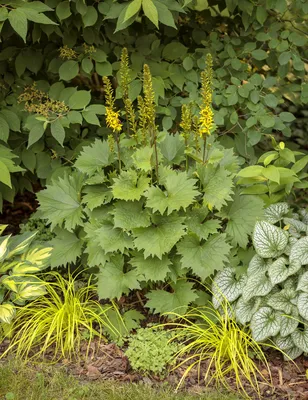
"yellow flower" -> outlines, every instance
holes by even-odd
[[[106,121],[107,127],[111,128],[113,131],[114,132],[120,132],[122,129],[122,124],[119,118],[119,113],[118,111],[114,111],[112,108],[108,107],[106,107]]]
[[[189,139],[190,133],[192,129],[192,122],[191,105],[189,104],[183,104],[182,107],[181,119],[180,126],[181,127],[183,131],[181,134],[187,141]]]
[[[214,114],[210,106],[206,106],[200,110],[200,114],[199,121],[200,122],[199,131],[200,136],[209,135],[211,134],[211,130],[213,126],[213,118]]]
[[[213,126],[213,111],[211,107],[213,91],[212,87],[213,75],[212,63],[213,65],[212,57],[209,53],[206,58],[206,69],[201,74],[201,93],[202,101],[200,109],[199,124],[199,132],[200,136],[209,135],[211,134],[211,130]]]

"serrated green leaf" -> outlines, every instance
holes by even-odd
[[[37,195],[40,205],[40,212],[43,219],[47,219],[51,225],[52,229],[58,225],[60,228],[63,224],[67,230],[71,232],[76,226],[81,224],[83,213],[81,205],[80,194],[84,178],[82,174],[76,172],[70,175],[66,175],[62,178],[60,177],[51,184],[44,190],[40,191]]]
[[[112,187],[113,194],[115,198],[128,201],[129,200],[139,200],[144,192],[148,189],[150,180],[147,176],[138,176],[137,172],[133,170],[127,171],[122,171],[118,178],[115,178]]]
[[[172,165],[175,164],[180,164],[185,158],[184,152],[185,150],[185,143],[182,137],[178,134],[173,135],[169,134],[167,134],[165,138],[159,145],[160,150],[167,163]]]
[[[247,247],[249,235],[253,232],[254,226],[258,218],[260,218],[263,214],[263,201],[256,196],[240,195],[237,191],[233,199],[235,200],[226,207],[224,207],[220,214],[223,218],[227,218],[228,220],[226,231],[234,245],[238,245],[243,248]]]
[[[91,186],[87,186],[83,189],[83,193],[85,193],[85,196],[83,196],[82,202],[86,204],[91,211],[96,208],[108,203],[112,200],[112,193],[110,189],[102,185],[95,185]]]
[[[114,204],[114,208],[112,212],[114,219],[114,226],[126,230],[132,230],[136,228],[147,227],[151,225],[150,217],[150,213],[146,210],[143,209],[143,203],[140,201],[118,201]]]
[[[184,210],[191,204],[192,204],[199,193],[195,185],[197,180],[189,178],[185,172],[174,172],[164,180],[164,186],[166,191],[161,190],[158,186],[151,186],[147,191],[145,195],[147,199],[146,207],[152,208],[154,212],[159,211],[162,215],[167,209],[167,214],[170,215],[174,211],[179,211],[182,207]]]
[[[163,290],[153,290],[147,295],[148,301],[145,306],[155,311],[153,312],[163,314],[161,313],[175,312],[179,314],[186,312],[188,305],[198,297],[197,293],[193,289],[193,284],[180,279],[180,281],[173,285],[171,293]]]
[[[204,207],[199,208],[195,208],[186,211],[186,219],[185,223],[189,231],[190,232],[195,234],[201,239],[206,240],[210,234],[214,234],[217,233],[219,228],[221,228],[221,222],[217,219],[211,219],[205,220],[209,213],[208,209]]]
[[[82,150],[80,154],[75,163],[75,167],[84,173],[88,174],[89,176],[93,176],[96,172],[100,172],[102,168],[111,165],[114,160],[114,156],[110,151],[107,141],[103,141],[96,139],[94,143],[89,146],[85,146]]]
[[[53,268],[61,266],[65,266],[71,263],[76,263],[77,258],[81,256],[83,245],[83,241],[78,238],[75,234],[62,229],[61,230],[57,230],[56,234],[57,234],[56,238],[52,239],[50,243],[53,248],[51,256],[51,267]]]
[[[279,333],[281,321],[280,320],[280,314],[276,311],[269,307],[262,307],[253,315],[250,326],[252,332],[252,336],[254,340],[259,341],[264,341],[272,336],[276,336]]]
[[[136,237],[134,243],[137,249],[141,251],[144,250],[145,259],[150,256],[155,256],[162,260],[163,254],[170,252],[173,247],[181,238],[185,232],[183,223],[186,218],[179,217],[175,215],[171,215],[167,217],[159,216],[152,216],[153,223],[151,226],[143,228],[134,229],[133,232]]]
[[[288,233],[282,229],[275,226],[265,221],[261,221],[256,223],[253,235],[253,243],[256,251],[261,257],[268,258],[278,257],[283,252],[287,245],[288,241]]]
[[[204,194],[203,200],[203,204],[207,206],[211,211],[214,207],[219,211],[227,202],[232,200],[231,196],[233,193],[232,189],[234,185],[232,176],[230,174],[227,170],[221,167],[215,168],[208,168],[210,167],[204,169],[204,171],[201,175],[199,170],[200,179],[203,186],[202,190]]]
[[[103,249],[106,254],[111,253],[118,251],[123,253],[125,249],[129,249],[133,248],[133,242],[131,237],[120,228],[115,228],[113,224],[106,222],[101,227],[96,230],[96,237],[95,242]]]
[[[134,165],[135,163],[136,168],[146,172],[150,171],[152,169],[151,160],[153,153],[153,147],[147,146],[145,146],[141,148],[136,150],[133,155]]]
[[[135,289],[140,289],[140,285],[138,281],[138,274],[136,270],[132,270],[125,273],[123,270],[124,266],[124,258],[121,254],[117,254],[112,257],[109,262],[107,262],[105,266],[101,267],[100,273],[98,275],[98,295],[100,299],[112,299],[116,298],[118,299],[124,294],[128,294],[130,290]]]
[[[224,267],[228,260],[228,256],[231,246],[226,241],[226,234],[217,234],[211,236],[206,242],[200,242],[198,238],[194,235],[186,235],[183,240],[177,244],[178,255],[179,253],[182,257],[181,262],[184,267],[191,268],[194,273],[203,280],[215,272],[220,270]]]
[[[138,253],[134,254],[130,261],[131,265],[137,269],[138,275],[142,276],[145,281],[154,281],[152,282],[160,281],[164,281],[167,275],[170,271],[169,267],[173,264],[172,263],[166,254],[160,259],[157,257],[151,257],[145,258],[143,253]]]

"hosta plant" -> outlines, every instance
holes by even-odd
[[[91,267],[96,267],[99,297],[103,299],[119,298],[133,289],[140,290],[149,289],[147,306],[156,312],[165,312],[181,307],[184,311],[189,303],[197,299],[198,295],[192,284],[185,279],[188,275],[203,280],[218,270],[223,269],[230,253],[240,261],[248,242],[248,235],[252,233],[256,219],[263,213],[263,200],[255,196],[241,195],[234,189],[236,176],[239,169],[239,158],[234,155],[232,149],[227,149],[215,141],[211,106],[212,90],[211,83],[212,79],[211,56],[207,58],[207,67],[202,75],[201,100],[200,105],[188,104],[183,106],[180,131],[173,134],[158,130],[155,121],[156,116],[155,97],[149,67],[145,64],[143,78],[143,96],[138,98],[138,114],[127,97],[129,71],[127,57],[124,51],[121,67],[121,89],[125,107],[121,112],[116,109],[111,83],[104,78],[106,94],[106,122],[109,130],[108,140],[97,140],[89,146],[84,147],[71,170],[56,179],[44,190],[38,193],[40,217],[47,220],[56,234],[52,242],[54,249],[51,261],[52,266],[73,263],[82,255],[84,263]],[[123,124],[122,118],[126,114],[129,124]]]
[[[49,265],[52,248],[34,242],[36,232],[31,232],[11,237],[11,235],[3,236],[0,241],[0,321],[7,324],[11,322],[15,314],[16,306],[24,305],[28,301],[33,300],[45,293],[45,283],[36,276]],[[0,234],[3,232],[6,226],[0,224]]]
[[[256,253],[249,265],[246,274],[237,278],[235,269],[229,267],[217,273],[213,283],[214,303],[219,309],[221,296],[226,297],[231,304],[239,323],[250,325],[253,338],[258,341],[265,341],[270,339],[289,357],[293,359],[308,351],[308,211],[302,208],[296,213],[290,210],[287,203],[278,203],[268,207],[265,212],[264,219],[256,223],[253,235],[253,243]]]

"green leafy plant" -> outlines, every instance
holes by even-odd
[[[103,307],[95,298],[95,287],[90,280],[86,283],[79,281],[71,275],[66,279],[56,272],[51,272],[42,277],[45,283],[46,293],[25,306],[19,308],[12,326],[12,338],[9,346],[3,355],[13,351],[17,357],[34,359],[48,354],[51,360],[55,361],[62,357],[71,359],[80,357],[80,347],[83,340],[88,342],[87,352],[92,341],[95,337],[99,340],[106,340],[102,331],[107,329],[116,335],[116,330],[107,316],[107,311],[115,307],[112,305]]]
[[[291,212],[287,203],[278,203],[268,207],[265,212],[264,219],[256,223],[253,235],[253,242],[256,253],[249,265],[246,274],[237,279],[234,268],[227,268],[221,271],[216,275],[213,286],[215,307],[219,308],[221,296],[226,297],[231,304],[238,322],[242,324],[249,324],[253,338],[257,341],[265,341],[270,339],[285,353],[286,357],[294,359],[303,353],[308,351],[307,343],[308,321],[307,302],[308,228],[308,212],[303,208],[297,213]]]
[[[36,241],[43,242],[49,241],[53,239],[55,235],[50,229],[46,220],[43,220],[34,216],[30,216],[32,217],[25,223],[20,225],[20,232],[23,233],[36,231]]]
[[[308,156],[301,152],[291,150],[285,147],[285,143],[281,142],[278,145],[273,137],[272,139],[274,150],[265,153],[259,158],[258,163],[263,165],[250,166],[242,169],[238,175],[240,178],[237,183],[246,186],[241,193],[262,195],[262,197],[267,204],[276,203],[282,199],[295,188],[300,189],[308,189],[308,174],[304,170],[308,163]]]
[[[111,130],[107,141],[97,140],[89,146],[84,147],[70,172],[54,179],[46,189],[38,193],[40,217],[47,220],[57,235],[51,242],[54,248],[51,262],[52,266],[75,262],[82,255],[87,255],[87,265],[97,268],[98,294],[101,299],[119,298],[131,290],[155,289],[154,285],[164,282],[169,283],[163,290],[161,286],[147,294],[148,301],[146,305],[157,313],[169,311],[179,307],[185,311],[189,303],[197,299],[198,295],[192,283],[183,278],[191,275],[203,280],[226,265],[231,249],[241,259],[240,247],[245,249],[256,220],[263,213],[263,200],[256,196],[242,195],[235,189],[236,174],[239,170],[239,158],[235,156],[232,150],[224,148],[212,135],[215,128],[211,106],[212,90],[212,70],[211,57],[207,56],[208,64],[202,75],[201,102],[197,108],[192,104],[183,109],[180,132],[172,134],[158,130],[156,123],[155,93],[149,67],[144,65],[143,96],[138,98],[139,107],[137,114],[130,102],[126,100],[123,114],[129,115],[129,125],[124,124],[116,107],[111,83],[105,77],[106,103],[106,123]],[[127,64],[122,62],[122,77],[130,73]],[[128,83],[123,78],[121,89],[124,94]]]
[[[1,276],[0,285],[0,322],[7,324],[11,323],[16,311],[16,306],[24,305],[27,301],[31,301],[43,295],[46,291],[44,282],[37,276],[40,273],[49,265],[52,248],[33,242],[37,233],[27,233],[11,237],[11,235],[1,237],[0,242],[0,272]],[[0,235],[4,230],[6,225],[0,225]]]
[[[134,105],[142,90],[142,68],[145,61],[151,68],[157,108],[157,123],[161,130],[172,131],[179,125],[182,105],[199,101],[200,72],[206,66],[206,53],[212,53],[215,68],[213,84],[214,119],[220,142],[226,147],[232,148],[252,165],[268,146],[267,135],[283,136],[290,146],[305,145],[305,129],[294,129],[295,124],[299,126],[305,123],[304,108],[308,100],[308,87],[305,75],[307,55],[307,33],[306,29],[307,3],[302,1],[261,0],[257,3],[240,0],[211,0],[210,5],[207,1],[145,0],[91,2],[78,0],[53,2],[25,2],[16,0],[3,2],[0,13],[0,31],[2,46],[0,60],[0,111],[1,143],[16,156],[15,163],[20,172],[11,174],[12,187],[0,184],[1,196],[11,202],[17,191],[32,190],[32,184],[39,180],[43,187],[61,165],[70,165],[77,157],[81,147],[97,138],[106,137],[108,133],[101,115],[104,90],[101,80],[102,76],[112,76],[118,103],[122,97],[120,63],[121,47],[127,47],[132,56],[132,70],[128,80],[128,90],[126,96]],[[66,112],[41,114],[36,100],[26,107],[20,96],[33,86],[39,91],[45,105],[52,105],[54,112],[62,102]],[[8,177],[1,170],[0,181]],[[79,103],[81,108],[73,108]]]
[[[153,327],[149,327],[145,328],[141,328],[137,329],[136,333],[132,335],[128,338],[128,347],[125,353],[128,358],[131,365],[134,370],[142,372],[144,374],[164,375],[172,363],[173,357],[179,349],[179,344],[171,341],[173,334],[172,332]]]
[[[186,368],[177,387],[181,386],[193,368],[197,368],[199,380],[202,372],[202,377],[207,386],[213,383],[218,387],[224,387],[230,390],[230,378],[234,381],[238,390],[247,397],[251,398],[247,391],[247,385],[260,397],[260,379],[266,384],[271,384],[271,375],[265,355],[261,347],[252,337],[248,330],[239,326],[236,322],[227,300],[221,302],[221,311],[215,310],[212,304],[190,309],[184,316],[173,312],[174,321],[167,324],[174,333],[173,340],[182,345],[174,358],[176,364],[175,368]],[[251,357],[256,357],[257,362]]]

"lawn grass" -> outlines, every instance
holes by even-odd
[[[36,366],[24,365],[13,363],[0,364],[0,400],[239,400],[233,395],[227,395],[219,393],[205,393],[201,394],[187,393],[174,393],[171,388],[164,386],[156,388],[146,385],[107,381],[99,381],[89,382],[81,381],[67,374],[64,369],[46,366]]]

